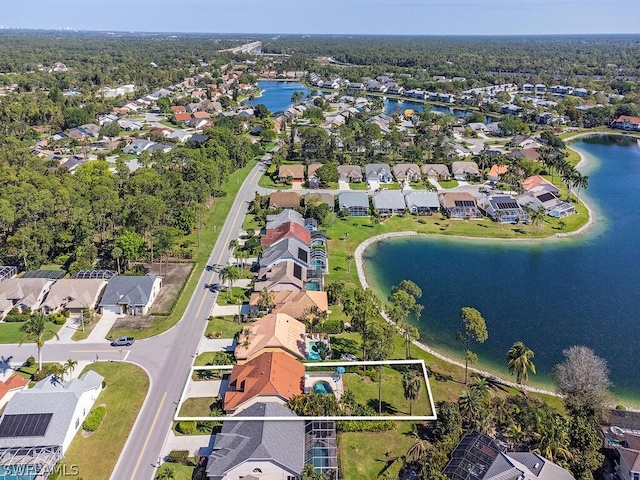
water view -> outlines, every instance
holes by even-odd
[[[299,82],[271,81],[259,81],[257,84],[258,88],[263,90],[262,95],[247,103],[254,105],[263,104],[272,112],[284,111],[292,105],[291,98],[294,92],[299,91],[303,93],[304,98],[312,91]]]
[[[487,320],[489,338],[484,345],[473,345],[472,349],[479,354],[481,367],[490,367],[506,374],[506,352],[513,342],[521,340],[534,351],[538,375],[534,376],[535,383],[552,385],[552,366],[562,361],[562,350],[574,344],[588,346],[608,361],[614,394],[637,403],[640,392],[640,370],[636,366],[637,354],[640,350],[640,269],[637,262],[640,257],[640,211],[637,207],[637,193],[640,182],[640,149],[636,140],[628,137],[595,136],[578,140],[571,146],[590,159],[588,201],[597,211],[597,226],[585,235],[568,239],[520,243],[511,241],[496,242],[439,238],[401,239],[377,243],[365,252],[365,269],[371,286],[387,295],[391,287],[406,277],[418,283],[425,293],[421,301],[425,309],[419,324],[423,342],[439,350],[460,358],[461,348],[454,338],[460,327],[459,312],[462,306],[476,307]]]
[[[407,109],[411,109],[417,112],[423,112],[425,103],[407,100],[387,99],[384,102],[385,113],[394,114],[392,113],[402,114]],[[438,105],[429,105],[432,112],[447,114],[456,117],[467,117],[471,115],[471,112],[467,110],[456,109],[449,107]]]

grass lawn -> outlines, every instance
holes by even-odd
[[[457,181],[455,179],[452,179],[448,180],[443,180],[438,182],[438,183],[442,188],[449,189],[457,187],[459,185]]]
[[[413,422],[397,422],[396,429],[384,432],[375,433],[365,432],[349,432],[338,434],[340,468],[342,477],[347,480],[366,479],[374,479],[387,465],[387,458],[391,458],[404,455],[414,441],[409,434]],[[387,471],[389,476],[380,478],[397,478],[400,472],[401,462],[395,462]]]
[[[412,182],[414,183],[410,183],[411,188],[415,190],[424,190],[428,187],[422,182]]]
[[[220,333],[220,338],[233,338],[237,332],[242,330],[243,326],[235,323],[233,316],[226,316],[224,317],[213,317],[209,320],[205,334],[213,334]]]
[[[241,287],[234,286],[232,289],[231,296],[229,296],[227,291],[219,292],[216,302],[219,305],[236,305],[250,301],[249,300],[249,294],[248,290]]]
[[[353,182],[348,184],[351,190],[363,190],[363,191],[368,189],[368,186],[366,182]]]
[[[190,417],[196,417],[209,416],[211,412],[211,408],[217,406],[217,399],[214,397],[199,397],[197,398],[187,398],[183,403],[180,410],[179,416]]]
[[[191,480],[194,468],[193,464],[190,466],[173,463],[164,462],[158,470],[155,478],[171,478],[174,480]],[[164,472],[168,470],[171,471],[173,476],[169,477],[163,477]]]
[[[85,327],[84,331],[80,328],[74,332],[72,336],[72,340],[77,341],[83,340],[87,338],[97,324],[99,320],[99,316],[96,316],[96,320],[95,320],[90,323],[85,323]]]
[[[24,338],[24,334],[21,329],[25,322],[0,322],[0,344],[17,344]],[[45,340],[49,340],[53,338],[55,333],[57,333],[61,327],[61,325],[57,325],[53,322],[47,323],[47,331],[44,336]],[[30,341],[24,343],[36,343],[31,341]]]
[[[74,464],[78,465],[78,475],[68,477],[78,479],[105,480],[109,479],[146,396],[149,385],[149,380],[145,372],[140,368],[132,364],[116,362],[111,363],[93,363],[84,370],[93,370],[105,377],[106,387],[96,401],[95,405],[106,405],[107,413],[100,428],[88,438],[84,438],[81,434],[76,435],[65,455],[62,462],[68,465]]]
[[[242,229],[246,231],[252,229],[256,232],[260,232],[260,231],[264,226],[262,223],[256,220],[256,215],[248,213],[245,218],[243,222]]]
[[[279,181],[274,181],[270,176],[265,174],[261,176],[258,182],[259,186],[266,188],[278,190],[284,190],[291,189],[293,185],[289,184],[283,183]]]
[[[402,373],[395,369],[385,366],[382,370],[383,371],[382,382],[382,404],[383,414],[396,415],[409,415],[409,403],[405,398],[403,394],[402,379]],[[378,382],[374,382],[368,377],[360,375],[356,373],[346,373],[343,377],[344,387],[354,393],[358,403],[372,407],[377,411],[378,409]],[[413,415],[430,415],[432,412],[429,404],[427,391],[425,382],[423,381],[421,386],[419,399],[413,403]]]
[[[133,336],[137,339],[147,338],[160,334],[175,325],[180,319],[194,291],[201,272],[205,265],[216,241],[241,185],[249,173],[257,163],[259,159],[253,159],[244,168],[232,173],[223,188],[228,194],[224,197],[216,198],[208,213],[203,230],[200,235],[200,247],[195,247],[196,254],[194,259],[195,265],[188,279],[175,304],[173,314],[166,316],[156,316],[150,326],[140,329],[123,328],[113,329],[108,333],[114,338],[125,336]],[[193,233],[185,237],[185,241],[191,241],[193,245],[197,245],[197,232]]]

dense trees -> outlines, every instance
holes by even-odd
[[[477,362],[477,355],[472,352],[468,346],[471,340],[481,343],[487,340],[488,334],[485,321],[479,311],[471,307],[463,307],[460,313],[460,317],[463,323],[464,331],[458,332],[457,339],[464,345],[465,351],[465,385],[468,384],[468,366],[470,362],[472,364]]]

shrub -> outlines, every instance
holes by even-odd
[[[356,420],[352,420],[350,421],[337,421],[336,426],[337,430],[341,432],[379,432],[391,430],[395,428],[395,422],[391,421]]]
[[[8,314],[5,318],[4,322],[24,322],[28,321],[30,317],[29,315],[19,314]]]
[[[45,365],[42,369],[35,372],[32,376],[32,380],[37,382],[45,378],[50,375],[54,375],[58,376],[60,374],[61,366],[57,364],[53,365]]]
[[[342,333],[343,329],[343,322],[338,319],[331,319],[326,321],[325,321],[323,325],[318,329],[319,332],[329,334],[338,334]]]
[[[87,431],[94,432],[99,428],[101,424],[106,413],[106,408],[103,406],[99,406],[92,410],[83,423],[82,428]]]
[[[196,430],[196,422],[192,421],[180,421],[176,426],[176,430],[180,433],[187,435],[192,435]]]
[[[26,360],[25,362],[25,366],[27,367],[31,367],[34,365],[35,365],[36,360],[35,359],[33,356],[29,356]]]
[[[170,463],[175,463],[180,464],[187,465],[189,461],[189,450],[172,450],[167,456],[166,461]],[[179,422],[182,423],[193,423],[193,427],[195,431],[195,422]]]

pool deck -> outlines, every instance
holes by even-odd
[[[328,383],[337,399],[339,402],[344,390],[343,382],[340,375],[338,382],[333,378],[337,376],[337,373],[328,371],[326,372],[306,372],[304,380],[304,389],[305,393],[312,392],[314,384],[320,381],[324,381]]]

